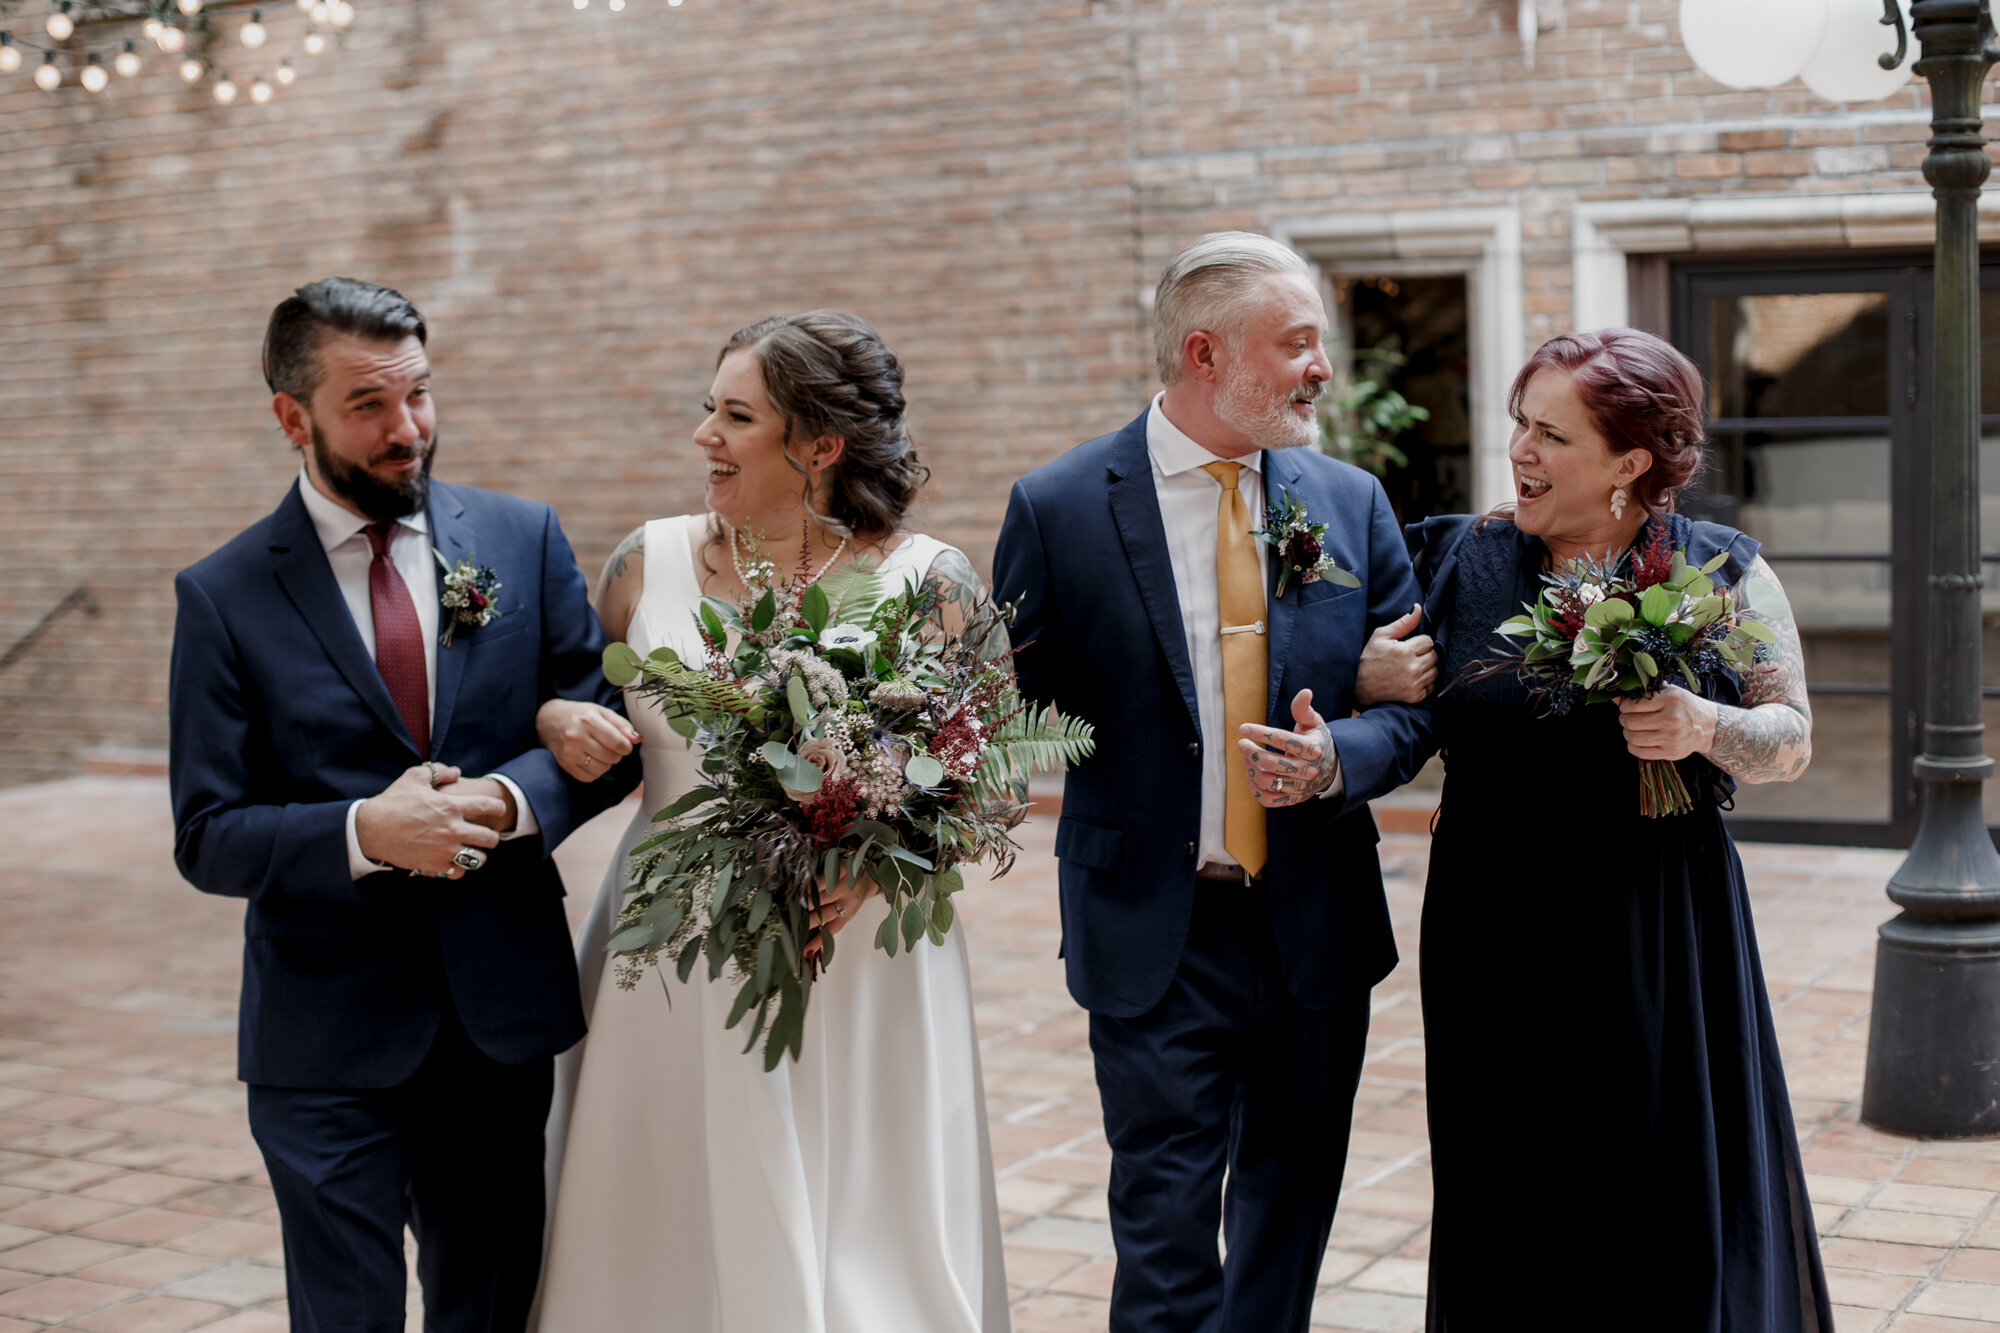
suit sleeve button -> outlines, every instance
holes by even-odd
[[[1187,749],[1190,756],[1199,757],[1201,750],[1200,742],[1189,742]]]
[[[1190,857],[1194,857],[1197,853],[1198,849],[1196,841],[1189,840],[1184,845],[1185,854]]]

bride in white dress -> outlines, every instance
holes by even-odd
[[[873,946],[881,899],[846,883],[825,896],[828,929],[855,928],[811,996],[801,1058],[770,1071],[724,1023],[733,989],[649,976],[635,991],[617,990],[603,953],[624,884],[626,854],[657,810],[693,785],[696,757],[649,705],[630,699],[632,723],[591,705],[552,701],[540,718],[543,739],[573,774],[600,774],[638,739],[645,771],[644,808],[623,840],[577,945],[591,1035],[560,1060],[550,1132],[550,1239],[538,1308],[540,1333],[586,1333],[614,1329],[758,1333],[1006,1333],[1009,1318],[962,917],[944,943],[891,958]],[[707,465],[706,514],[654,520],[632,534],[609,560],[596,597],[607,634],[645,653],[661,645],[700,655],[691,613],[701,595],[736,596],[756,554],[743,544],[756,531],[782,572],[799,563],[803,538],[811,578],[863,558],[882,573],[886,590],[929,579],[956,615],[981,591],[966,557],[932,538],[900,531],[900,518],[927,474],[909,449],[898,360],[863,320],[825,310],[756,324],[726,344],[696,441]]]

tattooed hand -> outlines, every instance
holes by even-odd
[[[1328,727],[1311,705],[1312,690],[1301,690],[1291,703],[1295,730],[1285,731],[1254,724],[1243,724],[1237,747],[1247,766],[1252,793],[1267,808],[1279,808],[1315,798],[1341,781],[1340,763]]]
[[[1671,685],[1648,700],[1620,701],[1621,722],[1630,752],[1641,759],[1678,759],[1698,752],[1744,783],[1790,781],[1804,771],[1811,757],[1811,715],[1805,686],[1802,647],[1788,600],[1767,563],[1760,556],[1746,573],[1739,588],[1742,609],[1770,625],[1779,636],[1767,659],[1745,674],[1740,708],[1714,703]]]

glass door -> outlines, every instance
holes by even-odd
[[[1909,772],[1921,693],[1919,600],[1910,581],[1917,551],[1915,441],[1919,428],[1929,272],[1915,264],[1775,269],[1759,265],[1689,264],[1675,271],[1675,339],[1699,365],[1709,389],[1710,465],[1683,501],[1689,516],[1727,523],[1755,536],[1791,599],[1804,647],[1815,729],[1813,763],[1797,782],[1741,786],[1730,822],[1741,837],[1894,846],[1913,832],[1914,792]]]

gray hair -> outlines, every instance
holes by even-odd
[[[1303,258],[1285,245],[1261,234],[1239,231],[1206,233],[1169,260],[1156,289],[1154,324],[1157,369],[1162,383],[1172,384],[1179,378],[1182,352],[1189,334],[1205,330],[1234,344],[1251,315],[1246,297],[1265,274],[1293,272],[1310,278],[1312,270]]]

